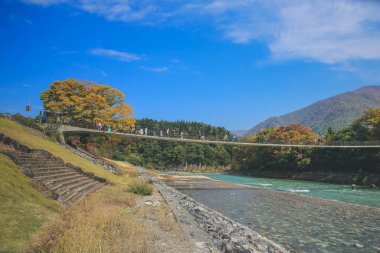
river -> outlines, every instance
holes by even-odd
[[[184,193],[198,201],[249,227],[272,240],[281,244],[293,252],[380,252],[380,189],[360,189],[352,190],[349,186],[293,180],[261,178],[232,175],[202,173],[207,177],[221,181],[247,185],[253,187],[249,189],[179,189]]]

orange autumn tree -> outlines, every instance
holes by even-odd
[[[287,126],[282,126],[270,132],[267,136],[269,142],[274,142],[274,143],[278,142],[289,143],[293,142],[293,143],[297,142],[300,144],[304,144],[314,142],[318,139],[317,135],[312,131],[312,129],[306,126],[298,124],[292,124]]]
[[[126,129],[133,128],[136,122],[134,117],[132,117],[133,109],[130,105],[125,104],[125,96],[120,90],[113,88],[105,84],[97,84],[90,82],[77,80],[72,78],[66,80],[53,82],[48,90],[42,92],[41,97],[45,110],[49,111],[52,117],[64,123],[69,123],[84,126],[88,126],[100,122],[107,126],[111,125],[115,128],[121,128]]]
[[[370,130],[372,137],[372,139],[376,140],[380,140],[380,108],[372,108],[365,112],[364,116],[361,119],[360,118],[358,122],[360,122],[364,121],[367,125],[367,126]]]
[[[316,141],[318,137],[312,130],[312,129],[306,126],[298,124],[290,124],[292,125],[277,127],[279,128],[269,128],[262,130],[258,133],[247,138],[247,142],[262,142],[264,141],[268,143],[295,143],[302,144],[311,143]]]
[[[245,166],[251,168],[255,168],[259,170],[278,170],[289,171],[306,168],[311,162],[311,156],[312,148],[284,147],[273,147],[257,147],[252,151],[248,153]],[[293,124],[291,125],[266,129],[253,136],[249,137],[248,141],[256,142],[259,140],[269,143],[283,143],[306,144],[315,142],[318,137],[309,127],[297,124]]]

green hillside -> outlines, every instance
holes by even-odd
[[[15,164],[6,156],[0,154],[0,208],[1,212],[0,219],[0,252],[29,252],[29,247],[32,234],[38,231],[44,223],[48,221],[51,216],[57,213],[60,209],[59,204],[52,200],[46,198],[39,192],[30,185],[31,179],[22,174]]]
[[[330,126],[335,130],[341,130],[349,125],[356,119],[361,116],[363,112],[370,108],[380,107],[380,86],[367,86],[354,91],[340,94],[323,100],[318,101],[302,109],[277,117],[272,117],[258,124],[249,130],[246,135],[248,136],[256,133],[263,129],[282,126],[296,123],[306,125],[312,128],[313,131],[321,135],[325,134]]]

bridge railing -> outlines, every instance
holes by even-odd
[[[380,146],[380,140],[362,141],[326,141],[319,139],[315,141],[296,140],[284,141],[286,140],[279,141],[267,140],[263,138],[259,138],[254,142],[248,142],[243,139],[231,139],[225,140],[220,136],[207,136],[203,139],[198,136],[193,136],[185,134],[181,138],[180,134],[172,132],[171,134],[167,135],[166,133],[162,136],[155,134],[150,133],[146,134],[141,134],[136,131],[114,131],[111,133],[128,134],[139,135],[143,136],[154,137],[158,139],[161,137],[166,139],[169,138],[178,139],[195,140],[200,141],[204,140],[205,142],[209,141],[213,141],[229,143],[254,144],[282,145],[297,146],[352,146],[359,146],[363,147],[368,146]],[[80,129],[92,131],[94,130],[99,131],[99,129],[93,128],[79,128]],[[110,132],[107,130],[102,130],[102,132]],[[74,129],[70,131],[76,132],[77,130]]]

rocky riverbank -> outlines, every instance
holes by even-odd
[[[349,188],[339,186],[325,188],[326,184],[299,182],[292,180],[267,180],[253,179],[257,184],[249,184],[251,178],[228,175],[210,176],[210,178],[202,176],[181,173],[176,175],[170,174],[160,175],[167,183],[199,202],[221,213],[231,219],[247,226],[263,236],[280,244],[291,252],[323,253],[334,252],[357,253],[380,252],[380,243],[378,239],[380,208],[357,204],[351,204],[343,201],[348,199],[353,200],[351,196],[363,202],[370,195],[376,203],[377,189],[371,189],[353,190]],[[306,191],[317,193],[321,196],[332,195],[342,200],[338,201],[299,194]],[[256,185],[260,187],[230,187],[229,182]],[[268,186],[277,188],[276,181],[281,181],[278,190],[268,189]]]
[[[199,203],[193,199],[171,187],[148,175],[145,169],[138,167],[137,169],[143,178],[150,181],[154,184],[171,207],[177,218],[183,225],[185,229],[189,234],[189,240],[193,246],[194,252],[208,252],[245,253],[268,252],[273,253],[288,252],[286,249],[255,232],[243,225],[234,221],[211,209]]]

